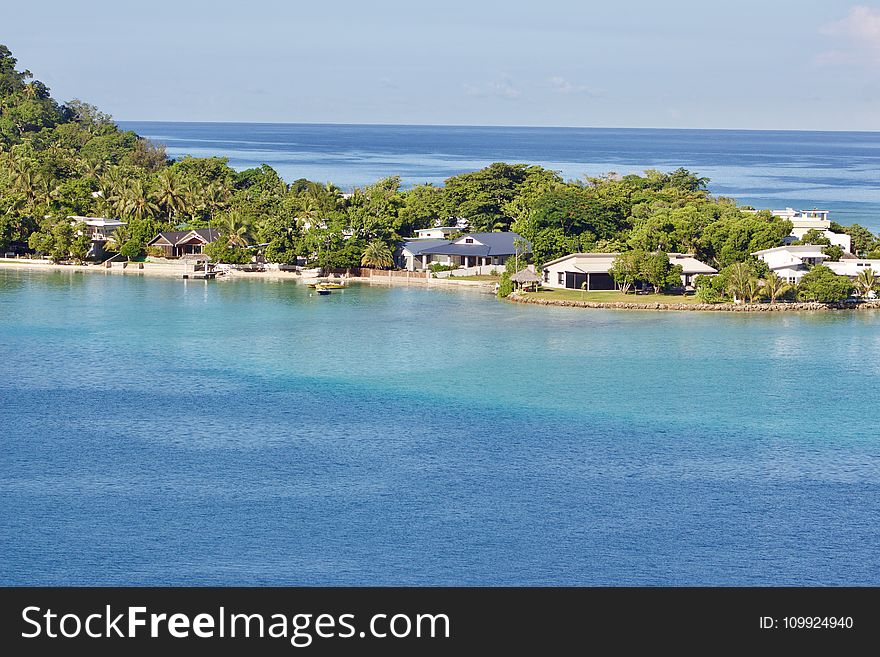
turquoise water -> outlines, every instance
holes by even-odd
[[[288,182],[303,177],[313,180],[332,181],[344,188],[371,183],[390,175],[400,175],[405,185],[427,182],[441,184],[446,178],[499,161],[535,163],[555,170],[568,179],[616,171],[624,175],[650,168],[670,170],[683,166],[711,179],[710,191],[762,208],[826,208],[842,224],[858,223],[880,233],[880,132],[850,132],[516,127],[149,122],[124,122],[120,125],[166,145],[169,156],[227,156],[232,166],[240,169],[270,163]]]
[[[880,399],[880,313],[701,314],[604,311],[518,306],[474,292],[358,286],[320,298],[296,283],[243,280],[200,282],[103,274],[0,270],[0,409],[3,420],[0,464],[2,584],[880,584],[880,436],[875,417]]]

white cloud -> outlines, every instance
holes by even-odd
[[[521,97],[522,93],[509,75],[504,74],[497,80],[482,85],[464,84],[463,87],[466,95],[474,97],[486,97],[491,96],[511,100],[515,100]]]
[[[859,5],[851,7],[845,18],[826,25],[821,28],[821,33],[831,38],[837,45],[818,54],[815,58],[817,64],[880,64],[880,9]]]
[[[574,86],[570,82],[564,78],[560,76],[554,76],[549,79],[549,81],[554,88],[561,93],[567,94],[572,92],[574,90]]]
[[[597,95],[591,91],[588,87],[574,84],[565,78],[557,75],[548,79],[548,81],[555,91],[562,94],[585,94],[591,96]]]

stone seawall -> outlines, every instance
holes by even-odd
[[[742,304],[721,303],[717,304],[679,303],[598,302],[555,299],[533,298],[513,293],[507,299],[519,303],[525,303],[538,305],[606,309],[638,310],[682,311],[735,312],[768,312],[834,310],[861,310],[880,309],[880,300],[853,303],[849,302],[839,302],[829,303],[809,302]]]

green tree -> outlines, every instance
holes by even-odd
[[[823,247],[822,252],[828,256],[829,261],[840,261],[844,254],[843,248],[838,245],[828,245]]]
[[[119,254],[130,260],[138,260],[144,256],[145,252],[145,247],[143,242],[135,239],[129,239],[122,244],[119,249]]]
[[[651,285],[655,294],[661,292],[664,288],[675,287],[681,284],[681,275],[682,269],[680,265],[672,265],[667,254],[663,252],[659,251],[653,253],[645,254],[641,261],[641,265],[640,278]]]
[[[826,246],[831,245],[831,241],[829,237],[826,236],[823,230],[815,229],[810,229],[798,240],[792,243],[795,245],[817,245]]]
[[[245,247],[251,244],[253,240],[251,222],[236,212],[232,211],[222,216],[219,222],[219,230],[227,242],[230,246]]]
[[[749,304],[754,304],[760,295],[762,288],[762,284],[760,280],[753,276],[751,276],[747,282],[744,291],[745,297],[748,301]]]
[[[252,258],[252,254],[249,250],[228,242],[227,240],[216,240],[205,246],[204,252],[215,262],[229,264],[246,264],[250,262]]]
[[[644,269],[643,262],[647,255],[644,251],[638,250],[622,252],[616,256],[609,272],[618,286],[625,294],[639,281]]]
[[[748,264],[740,262],[730,265],[727,272],[727,290],[735,300],[743,300],[747,298],[750,291],[750,285],[753,278],[752,271]]]
[[[775,272],[771,272],[765,275],[761,289],[762,294],[768,298],[771,303],[776,303],[778,297],[785,294],[791,287],[787,281],[779,276]]]
[[[855,286],[861,297],[869,297],[871,292],[875,292],[880,286],[880,280],[871,267],[860,271],[857,276],[855,283]]]
[[[388,245],[380,241],[376,240],[369,243],[366,248],[361,259],[361,264],[366,267],[384,269],[394,267],[393,255]]]
[[[867,229],[858,224],[854,224],[843,229],[843,231],[851,237],[851,249],[854,254],[863,257],[872,250],[877,242],[877,238]]]
[[[816,265],[803,276],[798,287],[798,298],[805,301],[832,302],[838,301],[846,298],[853,292],[854,286],[852,282],[848,277],[835,274],[832,270],[823,265]]]

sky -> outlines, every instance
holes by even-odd
[[[664,0],[540,0],[414,2],[393,0],[302,2],[296,0],[107,2],[0,1],[0,41],[61,100],[80,98],[123,120],[358,123],[839,130],[880,130],[880,0],[851,3],[847,0]]]

